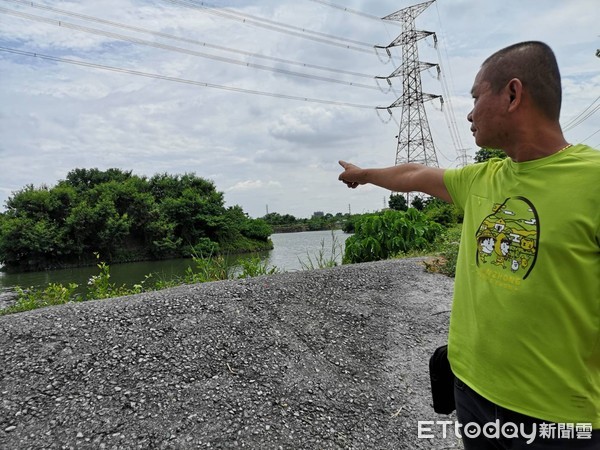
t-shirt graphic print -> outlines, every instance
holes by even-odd
[[[507,198],[503,203],[494,205],[490,214],[484,218],[475,236],[477,244],[476,257],[477,266],[483,266],[494,271],[510,271],[511,274],[525,280],[535,266],[539,244],[539,219],[534,205],[525,197],[518,196]]]

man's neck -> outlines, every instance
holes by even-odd
[[[518,145],[513,149],[506,150],[507,155],[515,162],[524,162],[543,158],[565,150],[571,146],[566,140],[562,139],[561,141],[557,141],[554,143],[541,146],[538,144],[532,146],[525,144]]]

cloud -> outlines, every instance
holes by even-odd
[[[277,188],[281,187],[281,183],[273,181],[251,180],[245,180],[239,182],[232,186],[227,189],[227,192],[238,191],[251,191],[263,189],[268,189]]]

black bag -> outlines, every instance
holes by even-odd
[[[429,361],[430,377],[434,412],[442,414],[451,414],[455,409],[454,384],[455,377],[452,371],[448,359],[447,344],[436,349]]]

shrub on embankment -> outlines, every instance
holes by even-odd
[[[438,235],[442,233],[443,227],[415,209],[410,208],[406,211],[387,210],[383,212],[363,216],[355,222],[355,234],[346,240],[344,263],[353,263],[375,261],[389,258],[401,254],[405,254],[409,252],[422,250],[431,245]]]
[[[354,218],[354,235],[346,240],[343,258],[343,263],[355,263],[366,262],[418,254],[432,254],[437,257],[427,263],[429,270],[440,272],[450,276],[454,276],[460,238],[460,228],[456,222],[448,222],[443,225],[432,219],[430,215],[410,207],[407,211],[388,210],[377,213],[364,215]]]

